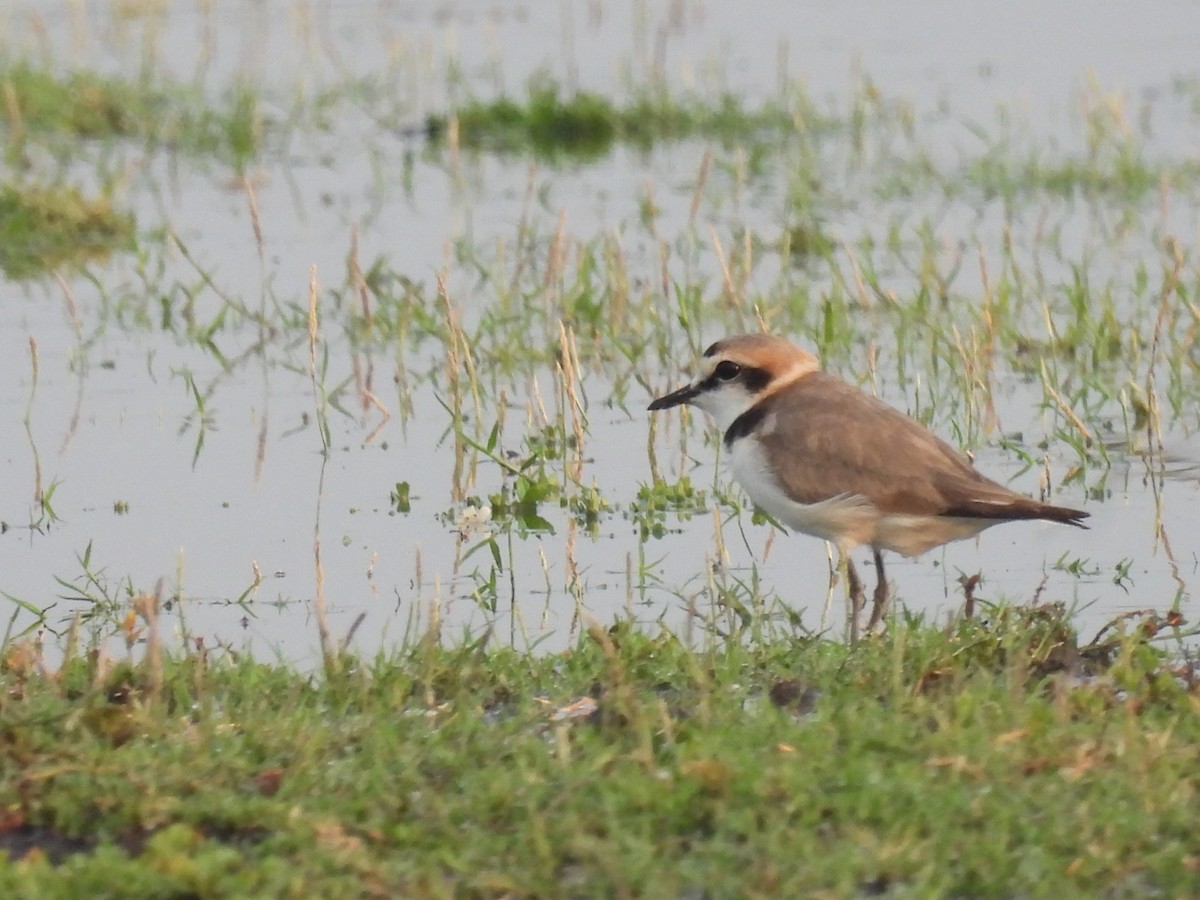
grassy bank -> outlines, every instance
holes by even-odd
[[[1193,833],[1200,721],[1192,672],[1146,641],[1151,622],[1081,641],[1057,608],[989,610],[989,618],[936,627],[911,620],[853,649],[825,639],[686,648],[673,636],[593,628],[571,653],[539,657],[472,645],[443,650],[430,643],[323,679],[234,657],[204,656],[110,667],[81,658],[48,675],[26,644],[9,649],[0,702],[2,793],[0,891],[5,897],[444,896],[470,897],[993,896],[1182,896],[1200,888]]]

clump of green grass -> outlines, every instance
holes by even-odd
[[[1191,894],[1200,884],[1193,856],[1197,682],[1191,669],[1149,645],[1144,625],[1115,636],[1094,654],[1055,607],[991,610],[990,621],[963,621],[944,628],[906,619],[855,648],[813,638],[715,641],[694,650],[669,633],[651,635],[625,622],[590,629],[570,651],[548,656],[487,647],[483,639],[446,647],[425,637],[385,660],[355,662],[321,680],[283,667],[197,652],[182,658],[105,666],[103,656],[78,654],[51,675],[26,641],[6,646],[0,668],[0,892],[13,896],[563,896],[852,896],[888,892],[917,896]],[[1065,646],[1079,652],[1079,664],[1063,664]]]
[[[673,513],[676,521],[684,521],[706,510],[707,499],[705,491],[696,489],[688,476],[684,476],[674,483],[659,481],[639,487],[636,500],[630,503],[627,514],[637,525],[643,540],[650,537],[661,538],[671,530],[668,524],[668,513]]]
[[[513,151],[526,147],[543,156],[563,152],[586,158],[603,155],[609,150],[617,134],[617,112],[608,100],[595,94],[581,93],[562,101],[554,90],[534,90],[525,106],[504,97],[492,104],[472,102],[457,112],[460,142],[469,147],[487,146]]]
[[[427,129],[433,140],[446,140],[451,119],[456,123],[458,141],[465,147],[505,152],[530,152],[546,158],[562,154],[585,159],[602,157],[619,141],[647,148],[660,140],[675,140],[698,135],[722,139],[752,141],[770,134],[777,136],[798,125],[797,115],[779,107],[768,106],[752,111],[728,94],[715,103],[687,102],[662,94],[643,94],[624,107],[598,94],[582,91],[563,98],[557,86],[534,83],[524,104],[506,96],[491,102],[472,100],[459,107],[450,117],[431,116]],[[816,121],[811,115],[801,119]]]
[[[39,186],[9,184],[0,187],[0,268],[11,279],[31,278],[63,266],[78,266],[94,260],[105,258],[115,250],[132,247],[134,235],[133,215],[115,209],[108,197],[89,197],[73,186],[62,184]]]
[[[985,198],[1002,197],[1010,200],[1019,193],[1041,193],[1071,198],[1076,196],[1091,197],[1103,196],[1132,204],[1166,185],[1181,188],[1196,184],[1200,177],[1200,167],[1189,161],[1154,161],[1143,156],[1134,148],[1126,149],[1094,159],[1069,158],[1043,161],[1034,154],[1026,159],[1017,160],[984,156],[972,161],[962,181],[983,192]]]
[[[57,131],[84,138],[131,136],[139,132],[140,125],[152,112],[148,96],[130,83],[86,73],[75,73],[61,78],[26,64],[19,64],[0,71],[0,87],[3,91],[6,122],[11,132],[42,131]]]
[[[228,92],[224,108],[215,106],[197,92],[174,85],[107,77],[85,70],[62,75],[24,63],[0,67],[0,113],[10,137],[9,154],[20,153],[25,143],[51,136],[90,140],[140,140],[196,156],[218,156],[241,170],[258,154],[263,142],[264,124],[256,93],[242,85]]]

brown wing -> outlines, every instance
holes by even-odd
[[[1010,490],[983,476],[959,453],[915,420],[830,374],[818,372],[806,376],[761,404],[761,421],[775,425],[762,438],[772,456],[794,459],[803,465],[781,466],[776,472],[792,496],[804,503],[814,503],[842,494],[862,494],[884,513],[1004,519],[1046,518],[1075,524],[1088,513],[1043,504]]]

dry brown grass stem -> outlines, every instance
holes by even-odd
[[[696,220],[709,174],[712,160],[712,150],[707,148],[701,161],[692,195],[688,219],[688,231],[692,231],[695,227]]]
[[[264,239],[264,234],[252,182],[248,176],[243,175],[241,179],[241,185],[246,196],[251,219],[252,228],[255,239],[257,251],[260,261],[265,260]]]
[[[977,354],[975,367],[977,382],[983,393],[983,426],[985,433],[991,433],[1000,427],[994,400],[993,382],[995,366],[996,322],[993,314],[994,294],[983,247],[981,243],[978,247],[980,272],[983,289],[983,307],[981,312],[984,328],[985,341],[982,347],[975,341]]]
[[[429,608],[428,623],[424,639],[428,644],[435,646],[440,643],[442,616],[442,587],[440,574],[435,574],[434,581],[434,594]]]
[[[753,256],[753,231],[749,228],[744,228],[742,232],[742,251],[739,269],[739,297],[747,297],[750,277],[754,267]],[[741,321],[742,310],[739,306],[739,325]]]
[[[391,413],[372,389],[374,368],[371,356],[354,350],[352,354],[352,366],[356,390],[362,411],[366,414],[372,408],[379,412],[381,419],[365,438],[363,443],[370,444],[378,437],[391,418]],[[355,225],[351,230],[351,240],[347,263],[351,285],[359,299],[364,330],[369,335],[373,328],[373,314],[371,306],[371,293],[360,264],[359,255],[359,229]]]
[[[264,235],[253,183],[247,175],[243,174],[241,184],[247,200],[259,263],[260,291],[258,327],[259,333],[259,347],[264,347],[268,336],[267,320],[268,278],[266,264]],[[254,470],[254,484],[260,484],[265,463],[269,425],[269,370],[264,357],[262,370],[263,386],[263,401],[256,443]]]
[[[73,291],[69,284],[57,270],[54,273],[54,277],[62,293],[67,306],[67,310],[77,341],[83,340],[82,329],[77,306]]]
[[[859,305],[865,308],[871,305],[870,295],[863,277],[861,268],[853,251],[849,244],[843,243],[843,248],[851,268],[854,286]]]
[[[28,339],[30,351],[31,367],[31,385],[23,422],[30,444],[33,458],[35,483],[34,500],[35,504],[41,504],[44,496],[42,471],[38,449],[33,437],[31,419],[33,406],[39,381],[39,357],[37,339],[31,335]]]
[[[1041,371],[1045,391],[1054,401],[1062,413],[1072,425],[1085,439],[1089,445],[1095,442],[1094,436],[1090,430],[1074,411],[1068,402],[1057,390],[1051,382],[1050,375],[1043,360]]]
[[[1046,502],[1051,498],[1053,491],[1053,482],[1049,455],[1044,455],[1042,462],[1042,469],[1039,480],[1039,497],[1042,502]]]
[[[340,669],[339,648],[329,628],[326,597],[324,589],[324,576],[320,525],[325,473],[328,456],[324,455],[322,459],[319,476],[313,541],[315,585],[314,614],[317,623],[318,635],[324,666],[327,674],[332,674]]]
[[[349,275],[352,287],[358,295],[364,323],[368,332],[372,329],[373,317],[370,299],[370,290],[361,267],[359,256],[359,229],[356,224],[351,230],[351,240],[348,261]]]
[[[318,308],[319,288],[316,265],[312,265],[310,272],[308,315],[308,332],[310,377],[313,387],[318,429],[320,433],[323,453],[318,484],[313,542],[315,575],[315,591],[314,610],[323,660],[327,673],[335,672],[339,665],[338,645],[329,630],[325,592],[320,530],[325,471],[328,458],[329,440],[326,418],[324,393],[318,377],[316,360],[319,337],[319,319]]]
[[[714,227],[710,223],[709,230],[713,246],[722,275],[725,298],[727,307],[732,310],[738,306],[738,297],[727,256]]]
[[[74,662],[78,656],[79,651],[82,620],[82,613],[76,612],[71,615],[64,643],[61,669],[66,670],[70,664]]]
[[[132,605],[135,612],[145,622],[145,635],[146,649],[144,661],[145,678],[144,695],[149,702],[155,702],[161,697],[164,680],[164,659],[161,635],[159,628],[159,615],[163,582],[161,577],[157,582],[153,593],[143,593],[134,598]]]
[[[660,418],[657,416],[650,416],[647,434],[647,444],[646,448],[652,483],[656,483],[662,480],[657,458],[656,448],[657,438],[657,424]]]
[[[424,585],[424,581],[423,564],[420,544],[414,545],[414,581],[416,594],[419,596],[423,593]]]
[[[669,308],[672,296],[672,282],[670,270],[670,244],[664,240],[658,240],[657,244],[659,252],[660,287],[663,309]]]
[[[439,273],[437,277],[438,295],[444,305],[448,339],[446,373],[450,394],[450,402],[455,440],[455,463],[451,490],[453,502],[462,502],[474,481],[477,454],[473,454],[468,468],[467,462],[467,447],[464,437],[463,390],[462,373],[465,369],[468,377],[468,386],[471,393],[477,425],[482,422],[482,406],[477,375],[468,339],[460,324],[460,316],[449,295],[444,273]]]
[[[57,270],[54,275],[65,300],[68,314],[76,337],[76,356],[75,360],[77,380],[76,396],[71,418],[59,449],[60,454],[65,452],[77,432],[82,410],[84,394],[84,378],[86,371],[82,329],[77,305],[72,288]]]
[[[719,504],[712,507],[713,536],[716,564],[723,570],[730,566],[731,560],[724,538],[722,510]]]
[[[531,247],[529,221],[535,196],[537,168],[536,164],[529,164],[524,195],[516,232],[517,241],[513,271],[508,288],[508,293],[513,296],[517,293],[521,278],[528,263]]]
[[[1165,240],[1165,248],[1171,258],[1171,266],[1165,278],[1160,294],[1160,302],[1153,329],[1145,387],[1148,411],[1147,422],[1147,436],[1148,464],[1151,470],[1149,481],[1155,498],[1155,540],[1163,545],[1169,559],[1173,560],[1163,521],[1163,500],[1160,480],[1157,472],[1153,471],[1156,455],[1161,469],[1165,453],[1163,438],[1162,411],[1157,397],[1156,380],[1156,368],[1159,362],[1162,339],[1173,298],[1179,285],[1185,257],[1182,247],[1172,236]]]
[[[571,595],[573,602],[573,613],[569,631],[569,638],[573,640],[577,629],[586,613],[583,601],[583,587],[578,566],[576,552],[576,542],[578,527],[574,517],[568,520],[564,555],[565,559],[565,575],[567,592]]]
[[[460,502],[466,497],[466,487],[464,483],[466,445],[462,433],[462,394],[460,386],[458,344],[451,321],[450,302],[446,293],[443,275],[439,273],[437,277],[438,290],[446,308],[449,334],[450,338],[447,345],[446,373],[454,438],[454,466],[451,483],[451,496],[453,502]]]
[[[562,273],[565,267],[567,241],[565,232],[566,212],[561,210],[557,220],[554,236],[548,248],[546,270],[542,282],[543,293],[549,302],[561,302],[561,292],[560,288]]]
[[[580,377],[577,345],[574,332],[560,320],[560,336],[561,358],[559,367],[562,377],[564,391],[570,415],[575,446],[571,459],[569,475],[574,482],[580,483],[583,471],[584,459],[586,413],[579,394]]]
[[[608,262],[608,321],[610,331],[614,334],[619,334],[623,331],[629,305],[630,287],[630,279],[627,258],[620,240],[620,234],[615,230],[606,236],[603,244]]]
[[[987,377],[980,367],[983,352],[979,344],[976,330],[972,328],[969,341],[964,339],[957,325],[952,325],[951,332],[955,349],[959,357],[966,395],[966,408],[968,418],[965,431],[966,435],[971,435],[977,427],[986,430],[992,424],[988,411],[991,407]],[[982,415],[978,409],[980,393],[984,395]]]
[[[359,402],[364,414],[374,408],[380,415],[380,420],[364,439],[365,444],[371,444],[390,421],[391,413],[372,390],[374,368],[372,359],[355,351],[352,355],[352,370]]]
[[[1161,460],[1163,451],[1161,413],[1156,390],[1156,367],[1159,361],[1162,338],[1173,298],[1178,287],[1185,258],[1182,248],[1174,238],[1168,238],[1165,243],[1165,248],[1171,256],[1172,265],[1165,278],[1160,294],[1160,300],[1152,334],[1146,384],[1147,403],[1151,413],[1148,422],[1150,447],[1153,452],[1156,448]]]
[[[10,146],[17,148],[23,146],[25,135],[24,122],[16,87],[11,79],[5,79],[2,85],[6,124],[8,128]]]
[[[329,447],[326,426],[324,393],[318,376],[317,361],[317,349],[320,341],[318,304],[319,298],[319,285],[316,266],[312,265],[310,272],[307,324],[309,374],[314,393],[314,399],[316,406],[316,415],[322,443],[322,450],[327,452]]]
[[[464,183],[464,174],[462,162],[459,121],[457,115],[450,117],[447,130],[446,142],[450,155],[450,168],[455,186],[461,188]]]
[[[88,651],[88,680],[91,685],[98,688],[106,684],[113,667],[113,662],[111,657],[108,653],[106,642],[100,642]]]
[[[540,384],[536,377],[532,380],[531,393],[530,418],[536,413],[539,418],[538,425],[543,429],[547,427],[551,420],[546,409],[540,388]]]

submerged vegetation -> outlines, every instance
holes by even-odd
[[[261,150],[264,124],[255,93],[243,87],[233,91],[222,109],[209,103],[201,94],[174,85],[125,80],[82,70],[60,75],[27,62],[0,65],[0,129],[5,139],[4,182],[0,189],[0,268],[9,279],[20,280],[41,277],[63,268],[78,270],[90,262],[106,260],[114,251],[135,249],[134,214],[115,207],[112,199],[122,175],[99,169],[105,188],[102,197],[91,196],[61,178],[61,169],[92,155],[91,148],[132,144],[152,153],[159,151],[183,155],[193,160],[217,160],[242,174]]]
[[[77,149],[56,139],[101,141],[132,140],[196,158],[212,157],[225,161],[241,172],[261,149],[263,122],[256,92],[243,85],[235,89],[217,106],[199,92],[165,82],[107,77],[84,70],[61,75],[26,62],[0,66],[0,90],[3,94],[3,124],[8,134],[7,153],[9,164],[17,164],[30,143],[47,142],[57,153],[68,154]]]
[[[557,85],[540,83],[532,85],[525,103],[508,97],[489,102],[471,100],[457,107],[451,116],[431,116],[427,125],[431,137],[440,143],[452,135],[463,147],[508,153],[528,153],[547,158],[565,156],[589,160],[606,154],[620,141],[647,150],[659,142],[696,138],[713,139],[727,144],[778,141],[795,128],[818,129],[824,122],[798,93],[796,109],[765,107],[753,112],[732,95],[713,101],[704,100],[680,101],[665,92],[641,95],[625,105],[583,90],[564,97]]]
[[[134,248],[134,224],[132,214],[115,210],[109,198],[88,198],[75,188],[67,185],[33,186],[0,185],[0,268],[9,279],[21,279],[43,274],[64,265],[79,266],[89,261],[107,258],[113,251]]]

